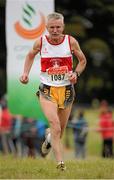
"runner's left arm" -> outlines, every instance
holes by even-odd
[[[79,44],[76,39],[71,36],[70,38],[71,50],[76,57],[77,57],[78,61],[78,63],[76,67],[74,72],[70,74],[69,75],[69,80],[72,81],[70,82],[74,84],[78,81],[77,80],[80,75],[84,70],[86,66],[87,62],[86,58],[79,45]]]
[[[87,62],[86,58],[79,45],[78,41],[72,37],[71,36],[72,40],[71,38],[72,45],[71,43],[72,46],[71,47],[74,54],[77,58],[78,59],[78,63],[76,67],[75,72],[76,72],[80,75],[84,70],[86,66]]]

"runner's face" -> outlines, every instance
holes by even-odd
[[[51,38],[59,38],[62,34],[64,30],[64,25],[63,20],[59,19],[55,20],[56,19],[50,19],[47,23],[47,29]]]

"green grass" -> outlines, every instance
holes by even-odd
[[[62,172],[56,169],[56,165],[55,161],[48,159],[45,160],[40,158],[35,159],[27,158],[22,159],[11,157],[13,156],[0,156],[0,179],[104,179],[102,178],[107,179],[111,178],[114,179],[114,161],[112,160],[106,160],[95,158],[91,158],[87,160],[74,160],[66,161],[67,170],[64,172]]]

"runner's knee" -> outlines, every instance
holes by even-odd
[[[51,128],[54,133],[55,134],[60,136],[61,132],[61,130],[60,123],[55,121],[52,121],[50,124]]]

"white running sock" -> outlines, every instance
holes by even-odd
[[[47,138],[46,136],[46,140],[49,141],[47,142],[51,144],[51,133],[48,133]]]

